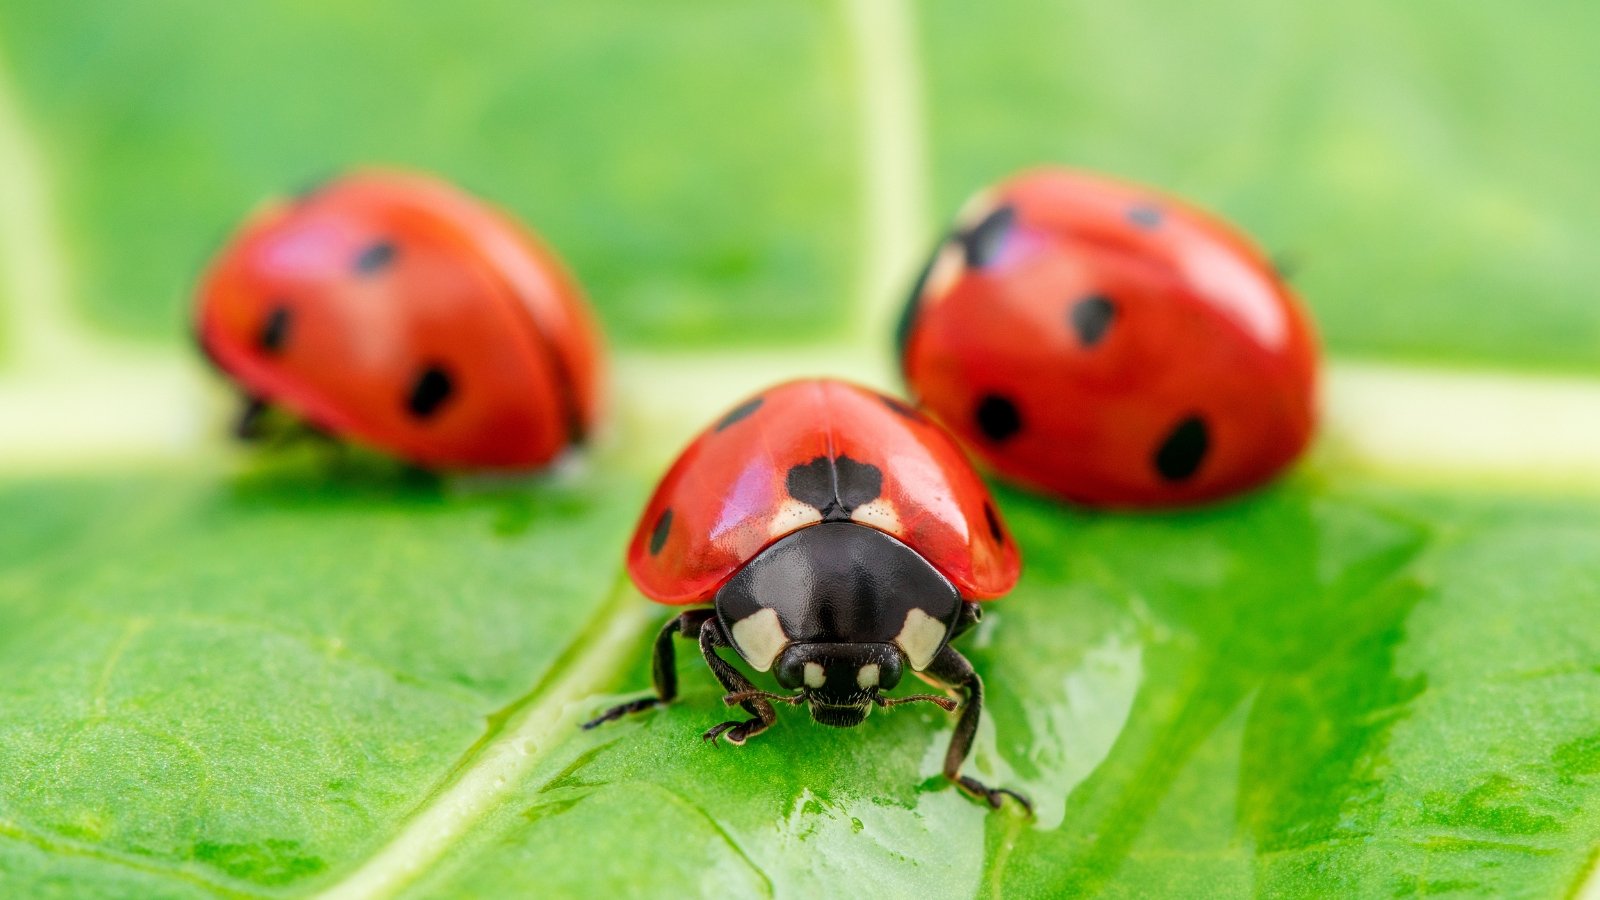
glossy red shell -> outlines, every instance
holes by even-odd
[[[959,232],[936,253],[902,324],[902,364],[913,393],[1002,476],[1079,503],[1124,507],[1182,505],[1223,497],[1263,483],[1300,455],[1315,429],[1318,350],[1307,316],[1268,260],[1241,233],[1203,211],[1152,190],[1080,172],[1050,169],[1023,173],[978,199],[963,228],[987,220],[991,227],[964,241]]]
[[[578,288],[550,251],[507,216],[437,179],[393,172],[362,172],[335,180],[303,197],[271,205],[251,218],[216,260],[201,285],[197,317],[198,337],[207,354],[249,394],[285,408],[338,436],[372,445],[421,465],[442,468],[531,468],[544,464],[593,427],[598,412],[602,347],[599,332]],[[418,387],[428,369],[436,370],[433,384]]]
[[[823,456],[869,464],[882,472],[881,505],[853,517],[901,540],[947,577],[962,596],[972,599],[996,598],[1015,585],[1021,561],[984,484],[953,440],[939,426],[902,403],[862,387],[835,380],[802,380],[775,386],[742,403],[697,437],[671,466],[645,510],[628,550],[628,571],[642,592],[662,604],[688,604],[709,601],[724,582],[769,544],[817,521],[821,516],[789,495],[789,471]]]

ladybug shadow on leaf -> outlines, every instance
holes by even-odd
[[[406,515],[464,512],[494,541],[519,542],[534,539],[541,527],[581,528],[615,541],[617,557],[633,514],[642,499],[644,486],[632,477],[586,472],[563,466],[518,473],[433,472],[358,445],[304,437],[250,448],[225,485],[225,503],[235,507],[314,514],[356,511],[376,516],[397,512]]]
[[[727,804],[727,791],[737,790],[741,804],[771,814],[787,811],[808,792],[843,808],[858,803],[915,810],[928,794],[959,793],[939,771],[957,717],[930,705],[877,711],[854,728],[830,728],[816,724],[803,709],[781,709],[777,723],[759,739],[737,746],[703,740],[704,731],[738,712],[723,702],[724,693],[698,656],[680,653],[676,662],[681,692],[672,702],[587,733],[595,737],[580,739],[586,781],[605,780],[609,772],[625,779],[644,779],[713,808]],[[650,680],[648,642],[641,642],[632,667],[615,682],[622,687]],[[586,698],[584,715],[634,694],[618,693]],[[611,729],[626,730],[626,736],[618,741]],[[971,804],[974,815],[984,815],[981,805]]]
[[[344,442],[312,430],[274,432],[252,440],[243,462],[232,479],[232,491],[241,499],[299,505],[318,500],[341,502],[359,498],[441,499],[446,495],[447,478],[363,447]]]

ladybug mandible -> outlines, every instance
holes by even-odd
[[[507,216],[433,177],[367,170],[339,178],[292,200],[274,203],[250,219],[213,264],[199,292],[197,338],[208,357],[239,384],[248,399],[239,433],[248,437],[268,406],[281,407],[319,431],[373,445],[424,467],[512,469],[542,466],[590,432],[596,422],[602,350],[599,333],[578,288],[551,252]]]
[[[836,380],[802,380],[776,386],[735,406],[693,441],[669,470],[645,510],[628,551],[628,571],[643,594],[662,604],[695,606],[667,622],[654,644],[654,695],[613,708],[585,726],[590,727],[672,700],[677,694],[673,638],[696,639],[729,704],[738,704],[754,718],[720,723],[702,735],[741,745],[776,722],[774,703],[807,704],[814,721],[834,727],[856,726],[876,707],[927,701],[953,712],[959,705],[948,695],[888,696],[908,671],[964,699],[942,772],[965,791],[997,807],[1012,790],[990,788],[960,773],[982,713],[983,683],[967,659],[948,642],[980,620],[979,602],[1005,594],[1018,578],[1021,560],[986,488],[951,438],[934,423],[898,400]],[[717,652],[730,647],[755,671],[772,673],[785,693],[762,690]]]
[[[914,396],[1003,476],[1078,503],[1123,507],[1183,505],[1224,497],[1267,481],[1301,454],[1314,431],[1318,349],[1307,316],[1268,260],[1241,233],[1205,212],[1143,187],[1071,170],[1043,169],[1023,173],[975,199],[953,233],[938,246],[909,300],[899,334],[901,365]]]

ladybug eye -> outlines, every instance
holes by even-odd
[[[357,273],[366,276],[376,274],[391,264],[397,255],[397,248],[393,243],[386,241],[379,241],[366,247],[356,258],[354,266]]]
[[[1180,421],[1171,431],[1158,448],[1154,458],[1154,465],[1160,475],[1168,481],[1181,481],[1190,477],[1198,470],[1209,448],[1209,431],[1203,419],[1198,416],[1189,416]]]
[[[1116,308],[1110,299],[1102,295],[1092,295],[1075,302],[1069,313],[1069,321],[1083,347],[1092,347],[1101,341],[1115,318]]]
[[[286,343],[292,321],[291,311],[283,305],[277,305],[270,310],[263,322],[256,341],[257,347],[263,352],[273,354],[280,352]]]
[[[440,406],[452,395],[454,388],[450,376],[438,365],[430,365],[420,372],[414,382],[406,401],[406,408],[415,418],[424,419],[434,415]]]

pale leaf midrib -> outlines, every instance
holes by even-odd
[[[589,626],[574,639],[567,653],[529,693],[508,707],[508,718],[497,733],[474,747],[456,766],[453,780],[423,803],[394,837],[372,856],[319,895],[327,900],[392,896],[419,877],[498,805],[577,723],[577,704],[605,689],[652,624],[657,615],[623,579],[596,608]]]

